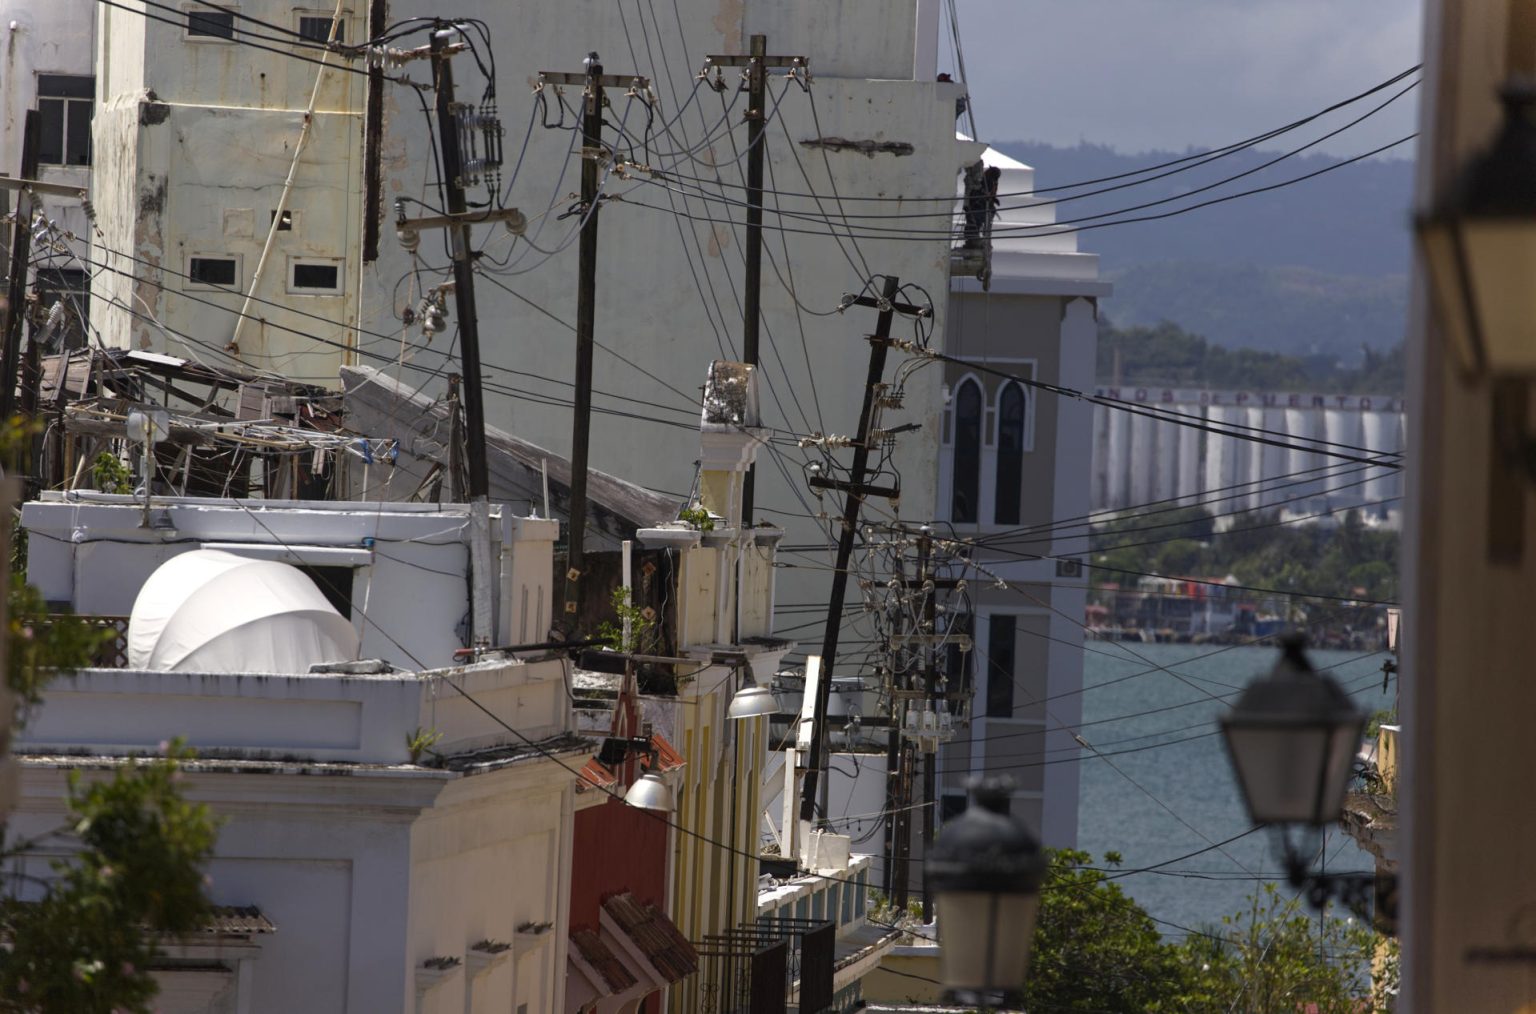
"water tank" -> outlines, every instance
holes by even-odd
[[[340,615],[310,578],[293,566],[269,560],[251,559],[223,551],[195,550],[174,557],[156,569],[142,587],[134,605],[128,628],[128,667],[141,669],[219,673],[239,672],[301,674],[317,663],[356,660],[360,641],[350,621]]]

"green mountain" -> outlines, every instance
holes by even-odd
[[[1081,219],[1080,249],[1100,254],[1104,272],[1117,286],[1103,309],[1118,326],[1151,325],[1169,319],[1221,346],[1254,348],[1359,365],[1364,346],[1384,351],[1401,343],[1406,321],[1406,282],[1413,165],[1405,160],[1370,160],[1341,167],[1303,182],[1150,221],[1098,227],[1103,221],[1162,214],[1206,200],[1287,181],[1340,163],[1324,155],[1292,157],[1262,169],[1278,152],[1243,151],[1157,180],[1139,176],[1041,195],[1058,199],[1057,220],[1067,225]],[[1092,143],[1065,148],[1026,140],[993,146],[1036,168],[1036,187],[1046,189],[1126,174],[1191,154],[1168,152],[1121,153]],[[1238,173],[1251,173],[1228,184],[1219,181]]]
[[[1165,261],[1106,271],[1116,287],[1103,309],[1119,325],[1151,325],[1168,319],[1221,345],[1357,363],[1364,348],[1387,349],[1402,343],[1406,323],[1407,277],[1400,274],[1375,277],[1327,273],[1310,267]]]

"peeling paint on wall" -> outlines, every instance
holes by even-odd
[[[139,189],[137,215],[140,220],[163,213],[167,190],[166,177],[146,173]]]

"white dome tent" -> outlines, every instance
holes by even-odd
[[[195,550],[170,559],[151,574],[135,600],[128,628],[128,667],[140,669],[216,673],[305,673],[316,663],[356,660],[360,640],[350,621],[340,615],[307,575],[285,563],[243,557],[218,550]]]

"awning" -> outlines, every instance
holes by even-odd
[[[613,998],[623,1001],[638,999],[691,975],[698,969],[698,952],[657,905],[640,902],[627,892],[603,901],[599,928],[572,931],[568,962],[574,974],[567,1007],[574,1001],[578,1008],[597,999]]]

